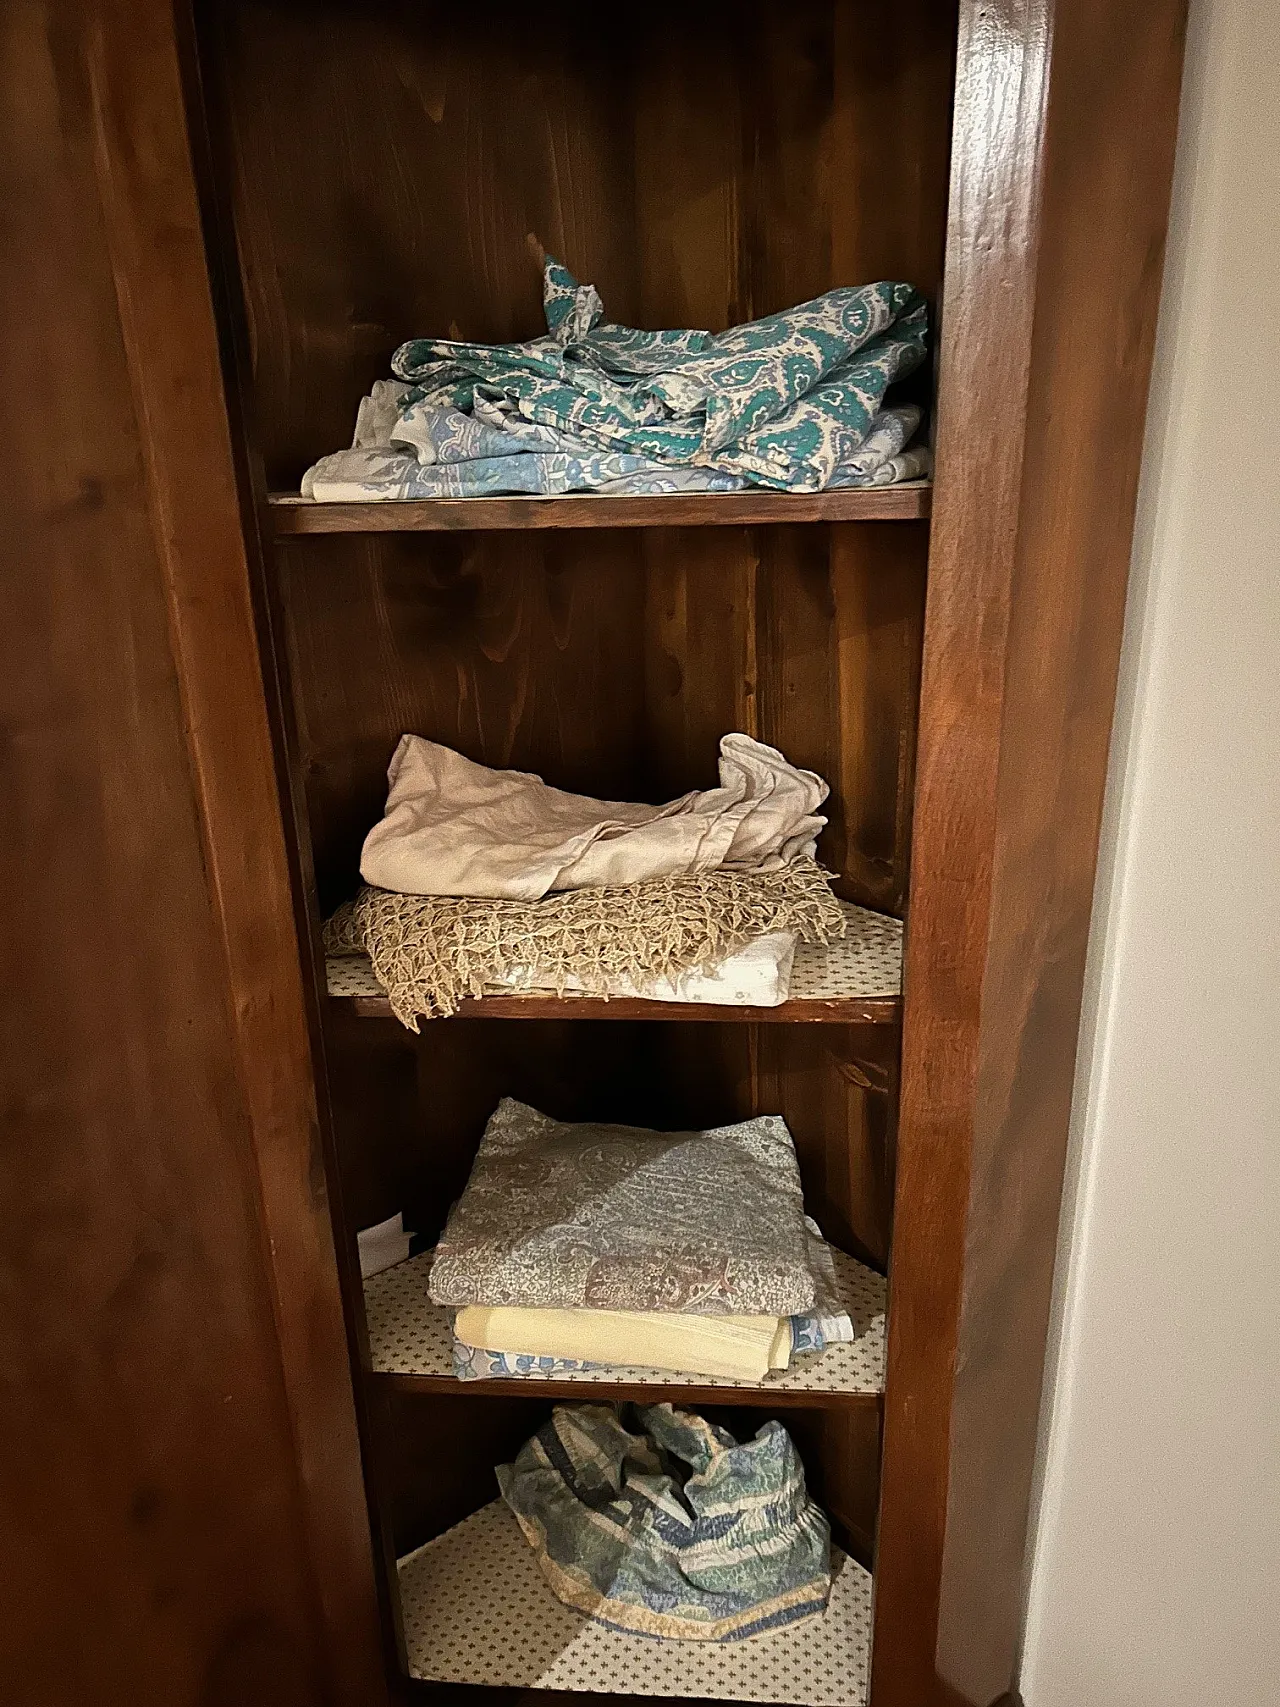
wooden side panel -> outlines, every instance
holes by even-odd
[[[25,0],[0,22],[0,192],[8,225],[1,275],[0,424],[11,479],[3,544],[3,648],[5,979],[13,1005],[2,1035],[5,1125],[0,1507],[8,1563],[0,1622],[0,1669],[8,1696],[34,1707],[121,1701],[144,1707],[303,1707],[377,1701],[381,1684],[368,1539],[323,1189],[313,1172],[314,1119],[286,877],[169,7],[105,3],[68,10]],[[306,1412],[298,1378],[315,1382]]]
[[[906,966],[903,1080],[873,1681],[874,1707],[991,1702],[1013,1688],[1027,1518],[1089,916],[1176,128],[1183,3],[985,1],[962,9],[939,449],[925,645],[912,895]]]
[[[1060,9],[1055,25],[1024,466],[1003,710],[990,928],[951,1435],[952,1462],[939,1634],[939,1667],[976,1700],[1011,1667],[1019,1632],[1022,1550],[1013,1540],[1026,1529],[1097,848],[1171,186],[1185,20],[1185,0],[1138,4],[1095,1]]]

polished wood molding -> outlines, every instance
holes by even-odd
[[[565,528],[634,528],[759,525],[785,523],[920,519],[929,516],[932,488],[926,480],[890,486],[808,494],[760,491],[731,494],[674,494],[655,497],[606,497],[582,495],[411,500],[365,503],[320,503],[289,494],[273,493],[269,497],[271,529],[277,537],[322,533],[360,533]]]
[[[938,451],[920,727],[912,886],[904,980],[904,1044],[873,1680],[874,1707],[990,1702],[1012,1686],[1021,1616],[1024,1558],[1086,947],[1176,129],[1184,8],[1182,0],[1139,5],[1110,0],[969,0],[962,6]]]
[[[613,1382],[588,1384],[564,1380],[512,1378],[462,1382],[452,1375],[419,1375],[400,1372],[377,1371],[367,1374],[370,1383],[402,1395],[436,1399],[489,1397],[605,1404],[629,1402],[640,1404],[672,1403],[678,1405],[818,1411],[881,1410],[881,1394],[790,1390],[786,1388],[711,1385]]]
[[[900,1018],[900,999],[895,997],[790,1000],[774,1007],[726,1006],[704,1003],[652,1001],[643,998],[536,995],[464,997],[451,1019],[562,1019],[604,1021],[640,1020],[658,1023],[674,1020],[695,1023],[834,1025],[861,1024],[896,1025]],[[389,998],[374,996],[330,996],[330,1002],[341,1005],[361,1018],[393,1018]],[[423,1019],[420,1023],[433,1025],[450,1022]]]

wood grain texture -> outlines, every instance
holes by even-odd
[[[962,1295],[951,1422],[952,1462],[938,1642],[939,1668],[973,1697],[1011,1681],[1021,1613],[1022,1551],[1012,1538],[1026,1531],[1100,823],[1173,170],[1186,0],[1139,4],[1092,1],[1058,9],[1054,29],[1018,543],[1013,572],[991,892],[991,931],[983,1003],[983,1044],[978,1070]]]
[[[357,886],[360,846],[386,804],[386,767],[403,732],[422,734],[494,767],[530,770],[569,790],[615,800],[642,786],[642,658],[636,644],[644,593],[637,538],[626,534],[497,535],[334,537],[280,547],[277,564],[296,729],[295,761],[305,789],[320,914],[325,915]]]
[[[538,1378],[537,1391],[549,1400],[578,1404],[606,1404],[630,1402],[646,1404],[669,1402],[686,1408],[725,1404],[727,1400],[744,1409],[869,1410],[878,1417],[881,1401],[878,1395],[862,1393],[819,1393],[768,1388],[736,1388],[731,1391],[712,1385],[611,1382],[584,1387],[582,1383]],[[424,1375],[383,1371],[371,1373],[369,1380],[376,1386],[422,1400],[445,1401],[458,1396],[529,1399],[531,1381],[521,1378],[483,1380],[481,1392],[475,1384],[461,1382],[451,1375]],[[873,1526],[869,1517],[866,1530],[869,1536]],[[870,1515],[874,1517],[874,1501],[870,1503]]]
[[[783,750],[793,763],[815,770],[830,782],[829,825],[820,842],[819,858],[838,875],[836,890],[844,899],[901,916],[907,895],[916,716],[923,624],[927,531],[922,527],[891,529],[879,526],[788,532],[776,529],[758,537],[761,562],[756,642],[760,737]]]
[[[532,770],[559,786],[600,797],[660,801],[715,782],[718,739],[737,728],[779,746],[795,762],[821,771],[833,788],[819,853],[846,899],[900,913],[906,890],[914,758],[914,715],[923,619],[924,530],[878,524],[871,528],[618,531],[585,534],[331,537],[289,542],[275,556],[296,733],[293,760],[305,798],[321,915],[355,890],[362,837],[383,811],[386,765],[402,732],[420,733],[492,766]],[[784,1018],[889,1019],[894,1007],[878,1002],[820,1011],[814,1002]],[[526,998],[489,998],[481,1012],[526,1013]]]
[[[0,345],[0,433],[14,486],[5,505],[3,650],[5,973],[21,997],[3,1031],[4,1140],[0,1522],[10,1563],[0,1615],[0,1667],[7,1697],[34,1707],[126,1702],[142,1707],[315,1707],[377,1700],[380,1673],[359,1675],[361,1601],[337,1610],[320,1585],[326,1536],[343,1529],[369,1574],[362,1512],[343,1503],[354,1467],[340,1434],[321,1511],[303,1482],[296,1365],[283,1367],[258,1165],[277,1144],[297,1143],[305,1220],[310,1213],[310,1121],[299,1103],[286,967],[280,1015],[270,1016],[287,907],[268,832],[226,801],[223,740],[252,742],[264,719],[251,631],[235,580],[239,524],[224,478],[225,430],[168,15],[159,5],[51,7],[27,0],[0,20],[0,193],[8,226],[0,273],[6,337]],[[198,740],[191,727],[202,701],[201,649],[215,636],[224,677],[245,689],[240,707],[213,707]],[[267,911],[243,887],[242,858],[262,859]],[[182,443],[168,443],[164,424],[185,391]],[[269,749],[262,752],[269,824],[274,816]],[[248,1061],[249,1039],[280,1058]],[[327,1324],[312,1323],[323,1363]]]
[[[309,1492],[313,1570],[324,1606],[331,1675],[340,1697],[366,1697],[380,1675],[377,1631],[370,1614],[371,1564],[331,1229],[322,1185],[312,1073],[282,831],[198,207],[185,131],[180,69],[169,11],[105,5],[88,57],[98,178],[161,563],[208,872],[222,939],[242,1081],[252,1123],[257,1179],[272,1256],[272,1294],[302,1484]]]
[[[1008,1],[962,7],[939,442],[921,714],[913,883],[906,963],[903,1080],[873,1678],[874,1707],[991,1702],[1011,1689],[1021,1611],[1024,1550],[1085,953],[1176,126],[1183,8],[1178,0],[1147,7],[1104,0],[1077,5]]]
[[[204,56],[222,122],[218,133],[230,172],[252,355],[252,430],[271,487],[296,490],[301,474],[318,456],[349,443],[358,400],[374,379],[388,375],[390,353],[406,337],[431,334],[502,342],[545,330],[540,300],[540,250],[544,246],[599,286],[613,316],[625,320],[636,311],[630,146],[617,104],[628,73],[608,24],[562,38],[526,9],[506,4],[466,13],[435,0],[377,7],[249,0],[205,9]]]
[[[846,1030],[796,1031],[759,1030],[754,1041],[755,1100],[760,1110],[782,1112],[796,1141],[808,1208],[831,1241],[882,1273],[886,1270],[890,1247],[895,1166],[895,1115],[899,1034],[894,1030],[850,1026]]]
[[[941,277],[954,12],[932,0],[911,0],[866,26],[861,6],[799,0],[783,16],[763,0],[707,0],[693,8],[662,3],[560,39],[513,3],[464,14],[436,0],[368,7],[284,0],[202,7],[204,53],[232,195],[253,362],[253,430],[271,487],[293,491],[310,461],[349,442],[357,401],[405,337],[436,334],[505,342],[542,331],[538,268],[544,248],[599,287],[611,317],[631,324],[724,327],[875,276],[910,279],[932,296]]]
[[[356,533],[576,528],[649,528],[896,519],[920,519],[930,515],[931,487],[927,481],[911,481],[894,486],[813,493],[674,494],[660,497],[505,497],[359,503],[323,503],[279,493],[270,494],[270,527],[277,538],[324,533]]]
[[[657,1003],[643,998],[614,997],[607,999],[547,995],[513,995],[463,999],[454,1019],[590,1019],[600,1021],[644,1020],[728,1024],[896,1024],[901,1014],[898,997],[789,1000],[771,1008],[676,1002]],[[392,1018],[391,1002],[383,996],[330,997],[330,1002],[362,1018]]]
[[[201,222],[184,119],[182,79],[171,11],[106,4],[89,56],[99,183],[147,472],[154,531],[161,546],[173,641],[210,882],[222,939],[272,1266],[273,1299],[302,1485],[308,1491],[313,1567],[324,1607],[330,1673],[339,1696],[364,1698],[379,1685],[380,1657],[370,1601],[372,1579],[351,1387],[319,1145],[313,1080],[287,863],[225,406]]]
[[[384,1376],[373,1381],[385,1400],[385,1435],[381,1457],[396,1521],[396,1552],[401,1555],[438,1535],[497,1496],[494,1465],[511,1461],[529,1438],[548,1420],[558,1397],[550,1384],[485,1382],[483,1392],[454,1383],[446,1396]],[[836,1410],[809,1400],[795,1405],[781,1395],[753,1395],[744,1403],[738,1394],[727,1404],[725,1390],[712,1388],[700,1396],[697,1389],[636,1389],[640,1403],[696,1404],[699,1413],[742,1439],[751,1439],[769,1417],[781,1422],[796,1443],[811,1492],[831,1518],[835,1542],[865,1564],[869,1560],[876,1499],[876,1465],[880,1433],[878,1402],[872,1399]],[[623,1397],[620,1391],[594,1395],[596,1404]],[[450,1477],[438,1474],[442,1461],[452,1466]]]
[[[645,536],[645,721],[648,740],[648,798],[661,798],[710,783],[719,734],[735,728],[780,748],[793,763],[818,771],[832,786],[818,858],[837,875],[836,892],[862,905],[900,916],[906,896],[927,538],[925,527],[866,527],[756,528],[739,537],[679,529]]]
[[[353,1207],[364,1204],[369,1224],[403,1210],[408,1225],[432,1241],[442,1229],[450,1206],[465,1186],[485,1124],[502,1097],[511,1095],[563,1120],[607,1119],[629,1124],[679,1127],[678,1092],[655,1071],[654,1027],[645,1024],[495,1020],[482,1025],[424,1027],[421,1035],[349,1021],[352,1031],[389,1033],[385,1054],[372,1055],[358,1069],[349,1061],[353,1089],[343,1101],[348,1115],[339,1125],[345,1198]],[[373,1092],[375,1075],[394,1070],[391,1052],[397,1046],[413,1061],[418,1083],[412,1109],[398,1101],[402,1114],[390,1132],[380,1128],[381,1105],[375,1094],[365,1098],[361,1086]]]

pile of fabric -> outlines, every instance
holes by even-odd
[[[360,405],[352,448],[321,458],[302,478],[303,497],[338,502],[595,491],[609,496],[738,491],[754,487],[803,492],[889,484],[929,474],[929,452],[910,443],[921,422],[915,405],[886,406],[886,390],[924,361],[927,305],[913,286],[889,281],[835,290],[807,303],[716,335],[696,330],[645,331],[606,322],[600,295],[548,258],[542,279],[547,334],[518,344],[492,345],[445,339],[413,339],[394,352],[393,379],[378,381]]]
[[[853,1322],[838,1300],[832,1254],[805,1213],[794,1143],[783,1119],[768,1115],[712,1130],[669,1133],[594,1122],[564,1124],[512,1099],[503,1100],[486,1127],[467,1186],[453,1208],[432,1260],[428,1286],[433,1301],[454,1311],[455,1373],[462,1378],[554,1375],[599,1366],[643,1367],[759,1383],[771,1370],[787,1368],[794,1353],[854,1339]]]
[[[666,1404],[619,1412],[602,1406],[557,1407],[550,1421],[522,1448],[514,1463],[497,1467],[499,1485],[557,1598],[617,1630],[665,1638],[723,1641],[755,1636],[823,1612],[831,1586],[830,1526],[808,1494],[800,1458],[787,1431],[777,1421],[766,1421],[752,1440],[740,1444],[723,1428]]]
[[[741,733],[721,740],[718,788],[692,792],[662,806],[602,801],[559,791],[529,773],[491,770],[422,737],[404,735],[390,764],[386,813],[365,840],[360,869],[366,886],[328,921],[324,940],[330,954],[366,953],[398,1019],[416,1031],[419,1018],[452,1014],[465,996],[536,991],[771,1006],[785,1001],[796,941],[831,942],[844,934],[845,918],[814,855],[828,786],[818,776],[790,765],[781,754]]]

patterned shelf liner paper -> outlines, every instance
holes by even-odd
[[[871,1628],[871,1576],[861,1566],[832,1548],[832,1595],[825,1614],[779,1631],[729,1643],[683,1641],[617,1633],[562,1604],[552,1593],[513,1515],[497,1500],[398,1562],[403,1621],[410,1673],[418,1679],[482,1685],[785,1704],[808,1707],[862,1707],[866,1700]]]
[[[433,1253],[426,1252],[368,1279],[364,1286],[371,1362],[375,1372],[453,1378],[451,1314],[428,1299],[427,1280]],[[855,1323],[857,1338],[851,1343],[829,1345],[822,1353],[798,1356],[789,1370],[768,1375],[761,1387],[767,1391],[876,1395],[884,1390],[886,1282],[882,1277],[833,1247],[839,1297]],[[741,1388],[744,1384],[721,1377],[673,1373],[651,1369],[612,1367],[557,1374],[554,1380],[589,1387],[640,1386]],[[542,1377],[533,1373],[520,1378],[534,1383]]]
[[[829,1001],[895,998],[901,993],[902,921],[847,903],[841,903],[847,922],[847,934],[829,946],[798,943],[790,984],[789,1001]],[[329,956],[326,966],[328,994],[333,997],[379,998],[384,994],[365,955]],[[660,1017],[661,1003],[654,1003],[655,1017]]]

